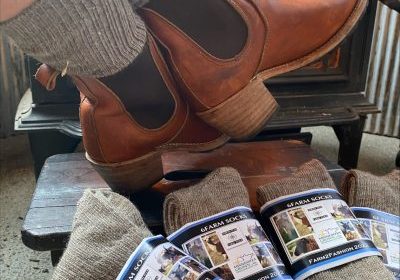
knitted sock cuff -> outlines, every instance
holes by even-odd
[[[298,170],[291,176],[268,184],[257,189],[257,198],[260,205],[264,205],[267,202],[279,197],[309,190],[319,188],[326,188],[337,189],[332,179],[326,169],[324,165],[318,160],[315,159],[300,166]]]
[[[108,191],[95,191],[91,190],[85,192],[79,203],[74,220],[72,233],[67,248],[54,273],[53,279],[115,279],[129,257],[144,238],[151,236],[150,232],[144,225],[144,223],[139,212],[129,200],[115,193]]]
[[[186,224],[221,212],[239,206],[243,206],[250,207],[250,204],[247,190],[242,181],[239,173],[234,168],[220,168],[211,173],[199,183],[193,186],[173,192],[167,196],[164,205],[164,221],[165,231],[169,234],[177,230]]]
[[[128,0],[93,0],[89,1],[79,0],[66,1],[62,0],[38,0],[16,17],[1,24],[0,28],[8,35],[28,54],[60,71],[67,67],[68,73],[76,75],[87,75],[99,77],[115,74],[129,65],[142,50],[146,40],[146,31],[144,23],[134,11]]]
[[[351,170],[344,179],[341,187],[342,191],[348,198],[349,205],[352,206],[368,207],[391,213],[395,215],[400,215],[400,170],[398,169],[384,176],[376,176],[369,173],[357,170]]]

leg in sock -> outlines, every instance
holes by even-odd
[[[128,258],[143,239],[152,235],[145,225],[139,212],[129,200],[115,193],[108,191],[86,191],[80,201],[74,221],[72,232],[68,246],[53,275],[53,279],[57,280],[70,279],[106,279],[115,280]]]
[[[247,191],[238,172],[232,168],[220,168],[211,173],[199,183],[193,186],[173,192],[167,196],[164,205],[164,224],[166,233],[169,234],[177,230],[186,224],[230,209],[239,206],[243,206],[250,207],[250,204]]]
[[[0,28],[8,35],[28,54],[58,70],[63,70],[66,66],[70,74],[100,77],[111,75],[116,73],[128,66],[142,50],[146,41],[146,32],[144,23],[134,11],[129,0],[96,0],[92,1],[76,0],[71,1],[59,0],[38,0],[13,18],[0,24]],[[136,4],[143,4],[143,1],[132,1]]]
[[[327,188],[336,189],[333,181],[324,166],[317,160],[313,160],[305,164],[292,176],[269,184],[261,187],[257,191],[257,195],[260,206],[271,200],[283,196],[318,188]],[[379,257],[367,257],[329,270],[321,272],[307,278],[307,279],[318,280],[334,280],[338,279],[359,280],[367,279],[372,280],[391,280],[394,278],[391,274],[385,267]]]
[[[79,0],[69,1],[59,0],[17,1],[22,5],[8,4],[9,0],[1,0],[1,5],[19,8],[20,14],[7,12],[7,18],[12,15],[16,17],[1,25],[6,33],[15,40],[24,51],[41,61],[52,66],[58,70],[62,70],[68,64],[68,73],[90,76],[103,76],[102,81],[114,91],[125,105],[127,110],[139,124],[146,128],[153,129],[159,128],[166,123],[174,112],[174,100],[161,77],[151,56],[147,42],[144,24],[134,11],[131,6],[137,7],[146,4],[146,0],[121,0],[113,1],[105,0],[87,1]],[[149,112],[159,112],[156,114],[149,114]]]

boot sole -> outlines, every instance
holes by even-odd
[[[126,195],[141,191],[149,188],[163,178],[163,169],[161,156],[163,152],[173,150],[180,150],[192,152],[200,152],[209,151],[217,148],[229,141],[229,137],[224,135],[208,143],[196,144],[173,144],[161,146],[155,151],[144,155],[138,158],[132,160],[116,163],[100,163],[95,161],[86,153],[86,157],[95,169],[107,183],[114,192]]]
[[[266,124],[278,107],[274,98],[264,85],[263,81],[275,76],[295,70],[310,64],[322,57],[341,43],[354,28],[365,11],[368,1],[364,0],[358,3],[348,20],[336,34],[325,44],[313,52],[303,57],[288,63],[258,73],[254,79],[250,83],[237,93],[216,107],[196,114],[206,122],[236,140],[241,140],[249,138],[257,134],[264,128]]]

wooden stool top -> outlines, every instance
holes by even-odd
[[[207,172],[186,172],[190,170],[197,170],[207,171],[223,166],[230,166],[238,169],[247,188],[248,187],[253,209],[258,207],[255,198],[255,188],[261,185],[288,176],[297,170],[300,165],[312,159],[319,159],[326,167],[338,186],[346,171],[336,164],[330,162],[315,152],[307,145],[298,141],[271,141],[263,142],[228,144],[217,150],[207,153],[167,152],[163,156],[164,173],[167,179],[162,180],[152,188],[146,191],[132,195],[131,199],[141,212],[146,223],[154,233],[162,233],[162,206],[165,195],[175,189],[193,184],[194,180],[188,180],[188,174],[204,176]],[[72,227],[72,223],[78,201],[81,197],[85,189],[110,189],[81,153],[51,156],[46,162],[39,177],[35,191],[22,228],[22,239],[25,245],[32,249],[40,251],[52,251],[65,249]]]

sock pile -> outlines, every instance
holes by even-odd
[[[369,173],[357,170],[351,170],[345,178],[341,187],[341,192],[348,198],[349,206],[369,207],[396,215],[400,216],[400,170],[398,169],[384,176],[376,176]]]
[[[110,191],[98,191],[88,190],[84,194],[80,201],[74,220],[72,233],[69,241],[68,246],[53,275],[54,280],[68,280],[73,279],[94,280],[103,279],[115,280],[119,273],[130,256],[143,239],[152,235],[145,225],[140,213],[129,200],[117,194]]]
[[[260,205],[263,205],[269,201],[279,197],[319,188],[327,188],[336,189],[335,185],[333,181],[324,166],[317,160],[313,160],[300,167],[298,171],[290,177],[274,182],[261,187],[257,191],[257,197]],[[334,280],[338,279],[359,280],[369,279],[370,280],[393,280],[392,274],[388,271],[379,257],[374,256],[361,259],[332,269],[320,272],[306,279],[313,280]]]
[[[95,191],[91,190],[86,192],[80,201],[74,221],[72,234],[67,248],[53,276],[54,280],[75,279],[115,279],[131,254],[143,239],[152,235],[146,226],[139,212],[128,199],[109,191]],[[164,221],[167,234],[174,232],[186,224],[238,206],[250,206],[247,190],[243,184],[237,170],[230,168],[221,168],[214,171],[198,184],[172,193],[167,196],[164,206]],[[349,191],[351,205],[370,207],[395,214],[399,200],[399,170],[381,178],[361,171],[352,171],[346,178],[343,188]],[[263,204],[278,197],[318,188],[328,188],[335,189],[335,185],[323,165],[317,159],[305,164],[292,176],[269,184],[258,189],[257,195],[260,203]],[[392,275],[385,267],[378,257],[367,257],[329,270],[318,273],[308,278],[314,280],[329,280],[340,279],[359,280],[363,279],[380,280],[393,279]],[[379,199],[374,199],[374,192],[377,188],[383,193]]]
[[[239,173],[234,168],[220,168],[212,172],[204,179],[199,183],[193,186],[176,191],[168,195],[164,203],[164,224],[166,233],[169,234],[177,230],[186,224],[230,209],[235,207],[242,206],[250,207],[250,203],[246,187],[244,186]]]
[[[42,62],[47,64],[60,71],[67,69],[68,74],[102,77],[117,73],[129,65],[142,50],[146,41],[146,31],[145,24],[131,7],[146,4],[146,0],[68,0],[38,0],[15,17],[0,24],[0,28],[15,41],[24,52]]]

